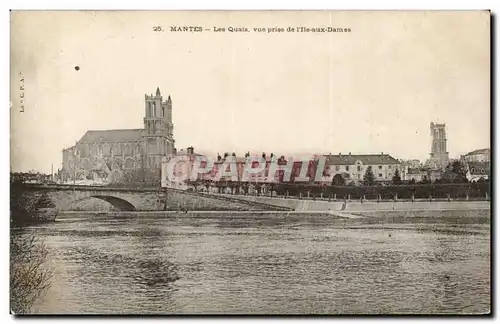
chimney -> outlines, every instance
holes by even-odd
[[[351,152],[349,152],[349,156],[351,156]]]
[[[381,155],[384,155],[384,152],[381,152]]]
[[[340,158],[341,154],[340,151],[338,155]]]
[[[187,148],[187,154],[191,155],[194,154],[194,148],[195,147],[191,146]]]

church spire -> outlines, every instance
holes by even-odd
[[[160,96],[161,94],[160,95],[160,91],[159,87],[157,87],[156,94],[156,96]]]

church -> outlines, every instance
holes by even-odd
[[[144,128],[135,129],[89,130],[73,146],[63,150],[63,165],[61,177],[63,181],[90,180],[106,183],[135,179],[136,181],[155,180],[160,177],[161,160],[164,156],[176,153],[175,142],[173,135],[172,110],[172,101],[170,96],[164,101],[159,88],[157,88],[155,95],[145,95],[145,111],[143,120]]]

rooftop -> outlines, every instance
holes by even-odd
[[[143,133],[143,129],[116,129],[114,130],[90,130],[85,133],[79,141],[79,143],[88,143],[111,142],[128,142],[139,141]]]
[[[486,149],[481,149],[475,150],[466,154],[465,156],[477,155],[480,154],[486,154],[490,155],[490,149],[488,148],[484,148]]]
[[[326,164],[337,165],[354,165],[358,161],[362,162],[362,164],[369,165],[375,165],[400,164],[400,161],[399,161],[388,154],[382,154],[370,154],[354,155],[350,154],[346,155],[338,154],[340,155],[325,155],[326,159]]]

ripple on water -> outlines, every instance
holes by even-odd
[[[51,261],[57,268],[51,290],[38,308],[41,312],[88,313],[314,313],[346,314],[423,313],[466,313],[487,312],[490,307],[490,275],[489,224],[445,222],[440,224],[420,222],[409,224],[404,221],[387,224],[371,220],[368,224],[358,221],[345,223],[328,220],[287,221],[224,219],[212,218],[194,220],[172,219],[130,219],[59,222],[38,229],[39,235],[44,236],[51,252]]]

